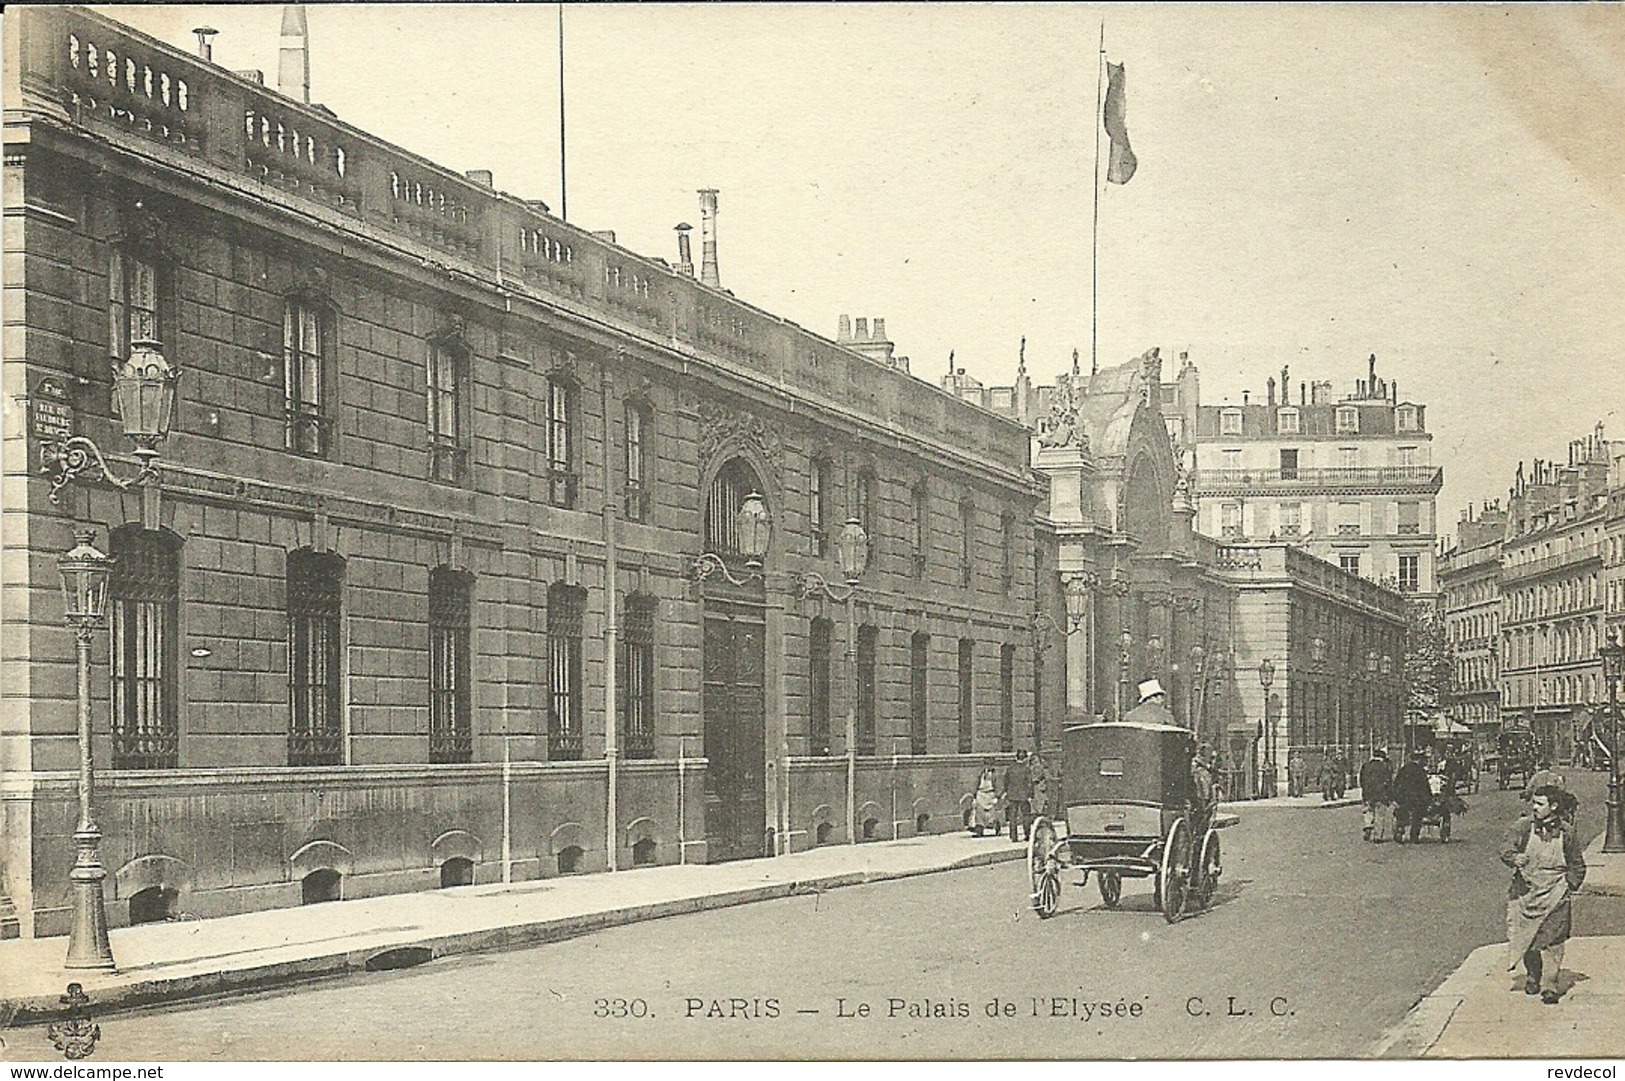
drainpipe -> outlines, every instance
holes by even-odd
[[[602,419],[604,427],[602,489],[602,525],[605,556],[604,601],[605,606],[604,635],[605,679],[604,685],[605,751],[607,772],[606,815],[605,819],[607,867],[610,872],[618,870],[618,686],[617,648],[618,644],[617,518],[613,487],[612,403],[614,398],[613,377],[607,365],[602,371],[601,383]]]

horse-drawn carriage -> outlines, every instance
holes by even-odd
[[[1195,746],[1192,732],[1179,726],[1125,722],[1073,726],[1063,732],[1061,818],[1037,818],[1032,829],[1029,854],[1033,909],[1044,919],[1054,915],[1058,904],[1061,874],[1067,870],[1081,871],[1080,887],[1093,873],[1106,907],[1118,907],[1124,878],[1153,878],[1155,903],[1169,923],[1177,922],[1189,908],[1206,908],[1213,898],[1222,871],[1220,841],[1212,802],[1197,793],[1190,766]]]
[[[1496,767],[1499,788],[1503,789],[1526,786],[1536,770],[1536,750],[1533,733],[1525,728],[1507,728],[1499,733],[1497,742]]]

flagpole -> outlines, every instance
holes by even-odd
[[[1102,17],[1100,32],[1100,46],[1097,64],[1097,101],[1092,124],[1094,135],[1094,164],[1092,176],[1093,194],[1093,215],[1091,281],[1092,296],[1091,311],[1091,373],[1098,371],[1098,240],[1101,179],[1100,174],[1100,132],[1102,125],[1102,110],[1103,76],[1105,68],[1104,21]]]
[[[559,118],[560,182],[560,220],[568,221],[567,204],[565,102],[565,59],[563,3],[559,3],[557,11],[558,35]]]

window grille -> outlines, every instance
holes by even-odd
[[[469,362],[467,349],[453,341],[430,342],[428,364],[428,414],[430,445],[430,475],[432,479],[450,483],[459,483],[465,479],[468,455],[464,418]]]
[[[817,618],[811,622],[809,648],[809,722],[810,754],[817,756],[825,756],[831,754],[831,672],[833,625],[829,619]]]
[[[923,479],[913,489],[913,513],[911,547],[911,569],[914,577],[924,577],[928,558],[930,532],[929,527],[929,487]]]
[[[1005,643],[1001,646],[1000,669],[1000,750],[1008,753],[1014,749],[1014,668],[1015,646]]]
[[[1015,554],[1016,544],[1014,516],[1006,511],[1001,517],[1001,592],[1008,595],[1013,588],[1015,576]]]
[[[877,738],[877,628],[872,625],[863,625],[858,628],[857,655],[857,688],[858,698],[856,716],[856,754],[873,756],[876,752]]]
[[[958,752],[962,754],[972,753],[973,747],[973,681],[974,639],[959,639],[958,659],[959,709],[958,722]]]
[[[580,587],[557,583],[548,590],[547,628],[549,675],[549,710],[548,727],[550,760],[580,760],[583,755],[582,726],[582,644],[586,591]]]
[[[624,513],[629,521],[646,522],[650,514],[651,498],[650,441],[652,434],[651,414],[647,407],[637,403],[629,403],[625,412],[626,485]]]
[[[129,525],[112,531],[110,546],[113,559],[108,588],[111,625],[112,766],[116,769],[172,769],[178,767],[178,671],[179,543],[169,535]]]
[[[468,575],[443,567],[431,571],[428,591],[430,647],[430,762],[435,763],[458,763],[472,761],[472,724],[470,670],[472,580]]]
[[[910,752],[915,755],[927,754],[929,705],[928,693],[930,634],[918,632],[911,637],[910,691]]]
[[[822,557],[828,554],[829,535],[828,502],[831,494],[830,487],[831,465],[826,459],[816,459],[812,464],[809,480],[809,512],[811,539],[811,555]]]
[[[869,539],[866,557],[865,569],[872,565],[878,542],[874,520],[876,479],[873,474],[866,469],[862,469],[856,475],[854,489],[854,515]]]
[[[734,459],[724,465],[713,479],[707,496],[704,525],[708,551],[719,554],[737,554],[741,551],[737,519],[740,508],[751,493],[760,491],[758,482],[749,466],[742,459]]]
[[[548,500],[554,506],[570,508],[575,505],[578,486],[576,452],[574,435],[577,404],[577,395],[574,385],[564,377],[549,377],[547,388],[547,415],[546,438]]]
[[[626,599],[624,638],[620,658],[622,699],[621,706],[625,756],[630,759],[651,759],[655,757],[655,624],[658,601],[654,596],[636,593]]]
[[[975,544],[974,540],[975,522],[975,507],[971,501],[967,500],[961,503],[961,578],[963,586],[969,587],[973,582]]]
[[[287,600],[289,639],[290,703],[289,764],[295,766],[329,766],[343,763],[342,737],[340,643],[344,561],[336,555],[303,549],[289,554],[287,564]]]

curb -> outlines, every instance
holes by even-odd
[[[966,856],[946,864],[902,870],[868,870],[835,872],[815,877],[611,909],[520,924],[437,935],[384,939],[368,947],[212,973],[145,980],[91,991],[98,1014],[309,981],[366,971],[369,958],[405,947],[422,947],[434,958],[491,950],[512,949],[561,941],[598,930],[857,885],[903,879],[1024,859],[1026,848],[1000,849]],[[0,999],[0,1017],[8,1017],[12,1025],[34,1024],[67,1015],[57,992]]]
[[[1374,1044],[1367,1057],[1420,1059],[1436,1044],[1466,999],[1473,985],[1492,975],[1504,955],[1505,943],[1479,946],[1431,992],[1420,998],[1403,1019],[1391,1028]]]

